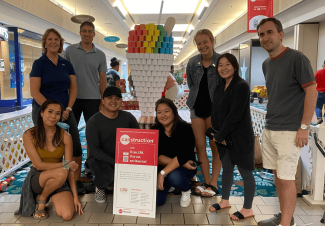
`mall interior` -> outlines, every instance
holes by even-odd
[[[93,18],[96,29],[93,44],[106,55],[107,67],[111,69],[110,60],[115,56],[120,64],[119,74],[125,85],[123,96],[124,110],[131,112],[136,118],[141,128],[148,130],[154,121],[154,116],[141,113],[141,98],[137,100],[131,93],[128,77],[133,73],[131,69],[135,64],[127,53],[128,47],[119,44],[128,44],[130,31],[140,24],[164,24],[168,17],[175,18],[176,23],[173,29],[170,50],[173,56],[174,76],[179,86],[184,92],[181,97],[174,101],[182,118],[191,124],[190,112],[186,102],[190,90],[184,77],[189,59],[199,54],[192,38],[199,29],[210,29],[214,36],[214,49],[218,54],[231,53],[237,58],[243,79],[247,81],[252,91],[266,85],[261,63],[270,56],[261,46],[256,32],[248,32],[248,0],[80,0],[0,0],[0,157],[1,178],[16,177],[15,181],[0,193],[0,225],[72,225],[76,226],[87,225],[147,225],[231,225],[235,224],[256,225],[259,221],[271,218],[280,211],[279,201],[273,180],[273,174],[259,166],[254,172],[257,187],[253,204],[254,217],[241,221],[233,221],[228,216],[243,207],[243,181],[238,171],[234,170],[234,183],[230,195],[231,208],[222,210],[215,213],[209,211],[209,205],[220,201],[220,195],[209,198],[191,195],[192,201],[190,207],[182,208],[179,204],[180,194],[169,194],[165,205],[156,208],[156,218],[113,215],[113,194],[108,194],[106,203],[96,203],[93,193],[80,195],[80,200],[84,212],[82,216],[75,215],[71,221],[65,221],[56,215],[52,200],[46,205],[50,216],[45,220],[38,220],[31,217],[22,217],[13,214],[18,207],[24,179],[30,166],[30,161],[24,149],[22,138],[23,132],[32,127],[32,98],[30,88],[30,74],[34,61],[42,56],[42,37],[47,28],[55,28],[60,32],[65,41],[63,49],[80,41],[79,29],[80,23],[73,22],[71,18],[78,16]],[[273,0],[273,16],[282,22],[284,32],[283,45],[301,52],[309,59],[314,73],[322,69],[325,62],[325,0]],[[309,144],[302,149],[296,176],[297,199],[294,214],[295,225],[324,225],[320,222],[325,210],[324,190],[325,160],[324,154],[325,130],[324,125],[316,125],[316,115],[311,122],[312,132],[309,138]],[[250,107],[253,129],[259,143],[265,124],[265,117],[267,110],[267,97],[252,99]],[[87,156],[87,142],[85,138],[85,123],[82,119],[78,126],[83,153],[83,163]],[[211,149],[207,142],[207,154],[211,165]],[[118,37],[118,41],[108,42],[104,37]],[[220,189],[221,181],[221,176],[217,182]],[[202,180],[202,175],[197,175],[198,181]]]

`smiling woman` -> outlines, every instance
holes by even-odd
[[[32,70],[30,74],[30,91],[33,98],[32,109],[32,118],[34,125],[37,122],[41,108],[41,105],[48,99],[58,100],[63,106],[63,112],[60,120],[62,120],[70,126],[69,131],[73,139],[73,157],[81,156],[82,151],[79,137],[79,133],[74,115],[72,111],[72,107],[75,101],[77,93],[77,88],[75,72],[71,63],[58,55],[63,51],[63,44],[64,40],[59,32],[53,28],[51,28],[46,30],[42,38],[42,43],[43,55],[33,63]],[[78,179],[78,173],[76,173]]]

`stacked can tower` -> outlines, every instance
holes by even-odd
[[[168,36],[162,25],[156,25],[153,23],[145,24],[135,25],[134,30],[129,31],[127,56],[128,62],[139,103],[139,108],[142,116],[154,116],[155,108],[155,102],[161,97],[170,69],[173,64],[173,42],[172,33]]]

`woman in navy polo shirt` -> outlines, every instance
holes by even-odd
[[[73,157],[77,157],[81,158],[82,152],[78,128],[74,115],[72,111],[72,107],[75,101],[77,93],[77,86],[75,72],[71,63],[60,56],[59,53],[62,53],[64,40],[61,35],[57,30],[51,28],[46,30],[42,38],[42,43],[43,55],[33,63],[32,70],[30,74],[30,84],[31,96],[33,97],[32,112],[32,119],[35,125],[40,114],[41,105],[48,99],[53,99],[61,102],[65,108],[63,112],[61,120],[70,126],[69,131],[67,131],[71,134],[73,141]],[[80,170],[76,170],[76,179],[80,178]],[[78,163],[77,159],[72,159]]]

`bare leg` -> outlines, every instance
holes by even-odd
[[[212,158],[213,156],[212,163],[212,177],[209,184],[215,186],[217,189],[217,182],[219,177],[222,164],[220,159],[216,144],[215,143],[213,140],[209,140],[209,142],[212,152]],[[205,119],[206,129],[210,127],[212,127],[211,122],[211,117]],[[208,189],[210,189],[209,187]]]
[[[57,169],[52,169],[44,171],[40,174],[39,181],[40,186],[43,187],[43,192],[39,196],[39,200],[43,201],[47,200],[48,196],[54,191],[62,186],[65,182],[67,178],[68,172],[66,169],[62,168],[55,168]],[[39,210],[44,210],[45,208],[45,204],[39,204]],[[45,213],[41,215],[45,216]]]
[[[210,182],[209,162],[206,151],[206,138],[205,133],[206,129],[205,120],[202,118],[198,118],[196,119],[191,119],[191,123],[195,138],[196,149],[198,158],[198,160],[203,163],[200,167],[202,171],[203,177],[206,184],[209,184]],[[199,191],[198,189],[196,192]]]
[[[284,180],[277,177],[276,178],[276,187],[278,194],[280,204],[281,216],[281,225],[284,226],[290,226],[291,219],[292,219],[295,207],[296,199],[296,189],[294,180]]]
[[[75,211],[73,196],[71,192],[67,191],[62,191],[64,192],[61,192],[52,196],[52,200],[55,207],[56,212],[58,216],[62,217],[64,221],[70,221],[72,218],[74,214],[74,209]]]

